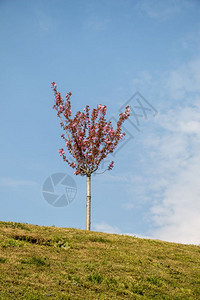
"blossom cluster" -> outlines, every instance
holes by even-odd
[[[77,112],[74,118],[72,117],[70,97],[73,94],[67,93],[64,100],[61,95],[57,90],[57,85],[53,81],[51,86],[55,95],[55,103],[53,107],[57,112],[57,115],[61,120],[60,124],[66,134],[60,135],[64,140],[69,153],[74,157],[76,163],[71,162],[67,159],[63,148],[59,150],[59,155],[63,157],[63,160],[69,164],[69,166],[75,169],[74,174],[77,175],[90,175],[97,170],[101,162],[108,154],[113,152],[120,140],[124,137],[125,133],[122,133],[122,124],[130,115],[130,109],[127,105],[125,112],[119,114],[119,119],[115,130],[110,122],[107,122],[105,117],[107,108],[106,106],[100,104],[90,112],[90,109],[88,105],[84,108],[84,112]],[[114,162],[113,161],[108,165],[108,170],[112,170]]]

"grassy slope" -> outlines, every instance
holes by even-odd
[[[128,299],[200,299],[200,246],[178,244],[111,234],[100,233],[66,228],[47,227],[9,222],[0,222],[0,299]]]

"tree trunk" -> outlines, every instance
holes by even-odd
[[[87,196],[86,211],[86,230],[90,230],[91,220],[91,174],[89,177],[87,174]]]

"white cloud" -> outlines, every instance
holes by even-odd
[[[156,228],[151,233],[153,237],[174,242],[189,243],[200,244],[200,187],[199,183],[200,173],[200,97],[200,88],[197,83],[200,78],[200,64],[200,59],[187,64],[179,69],[169,73],[167,83],[170,83],[171,103],[171,109],[165,111],[159,114],[156,121],[159,129],[150,135],[145,139],[144,144],[149,149],[152,166],[148,171],[152,175],[151,182],[152,182],[151,189],[155,195],[154,203],[152,207],[149,215],[152,219]],[[176,102],[179,97],[182,97],[182,101]]]
[[[9,187],[9,188],[24,187],[28,187],[37,186],[37,183],[33,181],[29,180],[21,180],[9,178],[0,178],[0,186]]]
[[[175,15],[179,14],[180,13],[185,9],[187,9],[193,6],[194,5],[190,2],[192,1],[182,0],[167,0],[169,1],[154,0],[148,1],[150,0],[142,0],[138,2],[137,6],[136,6],[139,11],[146,14],[151,18],[159,20],[164,21]]]
[[[145,71],[141,71],[140,73],[139,71],[139,76],[136,78],[132,79],[131,83],[135,89],[135,90],[139,90],[141,86],[144,86],[144,83],[150,85],[154,82],[152,75],[149,72]]]
[[[97,224],[94,225],[95,230],[101,232],[109,233],[113,234],[126,235],[140,238],[145,239],[152,239],[152,237],[145,235],[130,233],[122,233],[122,232],[118,227],[112,226],[104,222]]]
[[[121,235],[126,235],[135,237],[143,239],[152,239],[152,237],[145,235],[136,234],[130,233],[124,233]]]
[[[100,180],[104,181],[106,183],[110,184],[112,182],[125,183],[129,181],[127,174],[115,175],[109,172],[105,172],[104,175],[105,176],[101,176],[97,177],[98,175],[94,173],[95,177],[99,179]],[[96,173],[101,173],[101,170],[98,172]]]
[[[166,181],[163,190],[160,190],[159,195],[162,200],[152,206],[151,211],[152,215],[152,219],[157,227],[152,233],[154,237],[174,242],[191,243],[200,244],[200,187],[199,183],[200,173],[200,156],[197,152],[187,159],[181,164],[176,164],[176,158],[169,159],[168,162],[172,170],[171,171],[166,168],[160,169],[160,176],[164,177]],[[178,160],[178,153],[177,158]]]
[[[55,27],[54,21],[46,12],[41,10],[41,9],[37,7],[37,5],[34,7],[33,5],[33,10],[38,27],[39,25],[40,30],[44,32],[48,32],[52,29],[53,25],[53,23]]]
[[[196,121],[190,121],[183,123],[184,122],[180,122],[180,128],[183,132],[187,133],[200,135],[200,122]]]
[[[131,210],[135,208],[135,204],[130,202],[126,202],[122,204],[122,207],[127,210]]]
[[[188,97],[189,92],[190,93],[194,94],[195,93],[199,93],[200,91],[200,58],[198,58],[180,67],[179,68],[166,73],[165,78],[165,87],[172,99],[179,99]]]
[[[185,32],[184,36],[180,38],[180,47],[188,52],[192,54],[199,53],[200,47],[200,29],[198,28],[193,28],[192,33],[191,31],[187,32]]]
[[[105,31],[109,25],[110,24],[110,20],[106,18],[101,18],[97,16],[93,15],[91,15],[87,20],[86,22],[85,20],[84,27],[85,29],[89,29],[95,31]]]
[[[121,231],[118,227],[112,226],[104,222],[100,222],[102,223],[94,224],[94,228],[96,231],[110,233],[115,233],[120,234],[121,232]]]
[[[148,183],[145,179],[141,191],[141,198],[150,195],[152,206],[148,215],[152,229],[148,232],[153,238],[175,242],[200,244],[200,187],[199,183],[200,173],[200,85],[200,57],[196,58],[175,69],[167,71],[164,75],[152,74],[148,75],[142,84],[142,74],[133,80],[132,84],[139,84],[141,92],[144,89],[150,90],[151,97],[153,100],[153,93],[151,87],[151,83],[156,82],[155,78],[159,78],[156,84],[153,84],[155,98],[160,99],[158,108],[159,113],[148,128],[144,138],[140,139],[141,147],[146,150],[145,160],[149,162],[145,164],[146,168],[142,175],[144,179],[150,178]],[[137,188],[140,188],[140,182],[137,180]]]

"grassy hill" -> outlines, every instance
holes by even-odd
[[[94,299],[200,299],[200,246],[178,244],[118,235],[93,232],[68,228],[62,228],[39,226],[20,223],[6,222],[0,222],[0,299]]]

